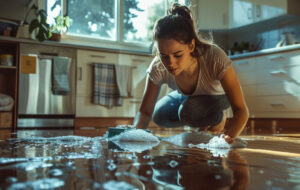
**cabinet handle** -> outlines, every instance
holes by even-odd
[[[79,67],[79,80],[82,80],[82,67]]]
[[[107,56],[99,55],[90,55],[90,57],[97,58],[105,58]]]
[[[280,103],[270,103],[270,106],[273,107],[284,107],[284,104]]]
[[[142,59],[132,59],[133,62],[141,62],[142,63],[147,61],[143,59]]]
[[[269,74],[275,76],[279,76],[286,75],[286,72],[282,71],[273,71],[269,72]]]
[[[79,128],[81,129],[79,130],[95,130],[97,128],[93,126],[84,126]]]
[[[227,24],[227,15],[228,14],[224,13],[222,15],[222,21],[224,26],[228,25]]]
[[[253,19],[252,18],[252,8],[248,8],[247,15],[249,20]]]
[[[284,56],[280,55],[277,55],[268,57],[269,59],[269,60],[273,61],[280,60],[284,59]]]
[[[256,5],[255,8],[256,8],[255,13],[256,11],[256,18],[260,18],[261,16],[261,6],[260,5]]]

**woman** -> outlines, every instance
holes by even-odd
[[[238,80],[233,68],[230,60],[222,50],[217,46],[199,37],[197,34],[194,22],[192,18],[191,11],[185,6],[174,4],[168,12],[168,15],[158,20],[154,27],[154,38],[157,54],[147,71],[147,80],[142,102],[139,112],[136,117],[133,125],[138,128],[147,128],[151,119],[161,127],[177,127],[187,125],[217,134],[223,132],[226,120],[226,116],[223,111],[231,105],[233,112],[233,116],[228,128],[222,136],[229,142],[230,142],[241,133],[248,119],[248,112]],[[165,83],[174,91],[156,102],[160,90],[160,86]]]

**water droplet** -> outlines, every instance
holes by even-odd
[[[117,167],[115,164],[111,163],[110,163],[107,168],[108,168],[108,170],[112,171],[116,169]]]
[[[149,164],[147,165],[154,165],[156,163],[152,161],[151,161],[147,163]]]
[[[172,168],[176,167],[178,164],[178,162],[173,160],[171,160],[169,164]]]
[[[147,170],[146,173],[147,175],[151,175],[152,173],[152,171],[151,170]]]
[[[143,158],[146,159],[150,159],[152,157],[149,155],[144,155]]]
[[[262,174],[265,172],[263,170],[259,170],[259,173]]]
[[[222,178],[221,175],[215,175],[215,179],[221,179]]]
[[[267,180],[266,183],[266,185],[270,186],[274,183],[270,180]]]
[[[9,183],[14,183],[18,181],[18,179],[14,177],[10,177],[5,180]]]

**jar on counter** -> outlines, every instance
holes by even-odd
[[[1,54],[0,57],[0,64],[6,66],[13,66],[13,55],[11,54]]]

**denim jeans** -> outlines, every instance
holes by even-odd
[[[156,103],[152,117],[154,122],[161,127],[168,128],[178,127],[182,126],[187,125],[192,127],[203,128],[209,125],[213,126],[221,122],[223,117],[223,110],[224,110],[230,107],[230,104],[226,96],[227,95],[209,95],[189,96],[181,95],[178,91],[174,91],[162,98]]]

